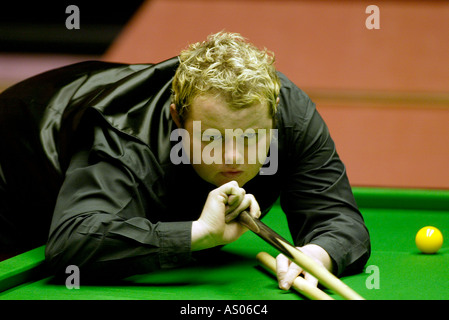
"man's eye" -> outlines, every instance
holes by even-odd
[[[223,137],[221,135],[217,134],[215,135],[204,135],[205,139],[209,141],[214,141],[219,140]]]
[[[256,136],[256,133],[246,133],[242,135],[242,137],[248,139],[252,139],[256,138],[257,134]]]

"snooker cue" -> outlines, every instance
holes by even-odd
[[[305,271],[312,275],[327,288],[332,290],[347,300],[365,300],[361,296],[330,272],[323,266],[314,261],[312,258],[303,253],[258,219],[251,216],[247,211],[243,211],[237,218],[239,222],[285,255]]]
[[[318,288],[310,283],[302,277],[298,276],[293,282],[292,287],[301,294],[309,299],[314,300],[334,300],[334,299]],[[259,252],[256,257],[263,266],[269,271],[276,276],[276,259],[267,253],[265,252]]]

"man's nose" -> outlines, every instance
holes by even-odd
[[[234,138],[230,139],[225,139],[224,144],[224,163],[227,164],[243,164],[244,162],[244,149],[242,145],[240,145],[236,142]]]

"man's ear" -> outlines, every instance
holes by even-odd
[[[175,104],[171,104],[170,107],[170,113],[173,120],[177,126],[178,128],[182,128],[180,118],[177,110]]]

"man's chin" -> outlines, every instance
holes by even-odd
[[[248,181],[248,180],[240,178],[235,179],[231,178],[221,177],[223,178],[219,178],[215,181],[211,183],[218,187],[219,187],[223,185],[232,181],[236,181],[241,189]]]

